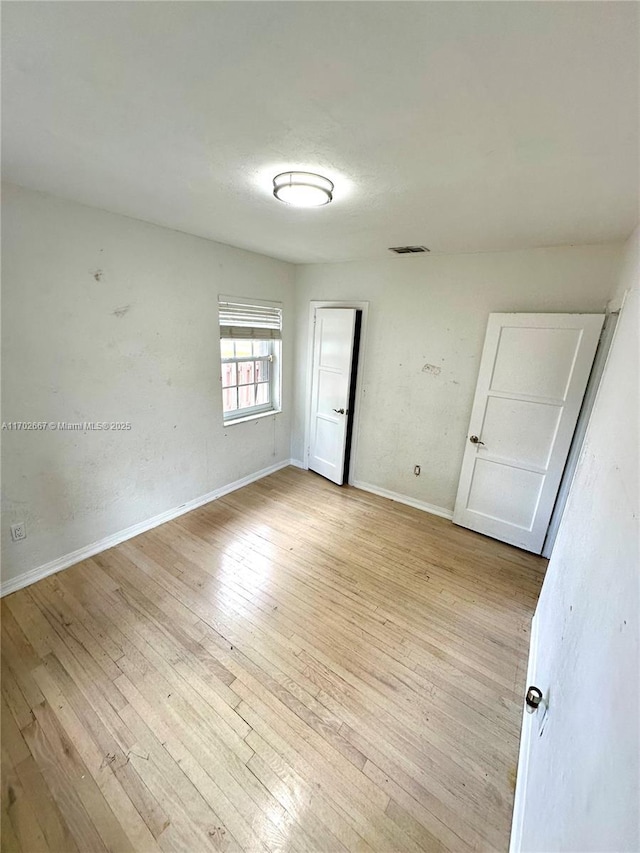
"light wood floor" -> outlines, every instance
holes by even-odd
[[[289,468],[5,598],[2,603],[2,851],[238,851],[424,851],[507,850],[509,835],[530,622],[546,562],[413,509],[349,488],[341,489],[310,473]]]

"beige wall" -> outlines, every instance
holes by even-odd
[[[355,479],[420,502],[452,509],[487,317],[490,311],[602,311],[614,287],[621,249],[614,245],[472,255],[399,257],[381,261],[299,267],[42,194],[8,186],[4,187],[3,258],[3,421],[131,421],[131,431],[94,433],[3,432],[3,583],[283,461],[304,458],[309,300],[314,299],[355,299],[369,302]],[[219,292],[281,301],[285,304],[283,414],[224,429],[221,412],[216,300]],[[9,528],[16,521],[27,522],[27,541],[11,543]],[[413,476],[413,465],[421,464],[422,476]]]
[[[425,255],[390,257],[385,261],[308,265],[296,267],[296,392],[291,456],[303,461],[307,385],[309,300],[363,300],[369,302],[366,350],[363,354],[359,437],[353,479],[450,511],[453,507],[487,319],[490,312],[602,312],[616,283],[621,250],[617,244],[464,255]],[[421,477],[414,477],[414,464],[421,465]]]
[[[128,432],[2,432],[3,582],[288,458],[290,441],[293,316],[293,266],[265,257],[42,194],[5,185],[3,203],[3,370],[2,421],[124,421],[133,424]],[[284,348],[285,364],[283,414],[225,428],[222,423],[217,310],[218,293],[283,301],[285,309]],[[10,542],[10,524],[25,521],[29,538],[21,543]]]

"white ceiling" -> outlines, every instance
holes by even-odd
[[[164,2],[4,2],[3,7],[3,167],[6,180],[294,262],[333,261],[386,255],[387,246],[424,243],[435,252],[464,252],[620,240],[634,228],[638,217],[638,4],[634,2]],[[271,196],[271,177],[289,167],[318,171],[336,181],[335,203],[315,210],[291,210]]]

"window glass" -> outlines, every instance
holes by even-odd
[[[224,388],[237,385],[237,371],[236,364],[232,362],[224,363],[223,361],[222,368],[222,384]]]
[[[238,362],[237,368],[238,370],[238,385],[243,386],[254,382],[254,362],[251,361],[247,362]]]
[[[237,410],[238,406],[237,395],[237,388],[235,387],[223,389],[223,412],[229,412]]]
[[[252,342],[253,341],[249,340],[240,339],[235,341],[235,357],[240,358],[251,357],[252,353]]]
[[[221,344],[221,373],[223,393],[223,413],[232,417],[240,417],[245,409],[249,415],[256,410],[256,415],[273,405],[274,399],[273,381],[274,377],[273,364],[279,349],[271,340],[259,341],[222,339]]]
[[[221,355],[222,359],[230,358],[234,358],[234,344],[233,340],[229,339],[221,339]]]
[[[261,383],[256,386],[256,405],[265,404],[269,402],[269,387],[267,383]]]
[[[251,385],[238,386],[238,408],[242,409],[255,406],[255,387],[252,383]]]
[[[265,360],[255,361],[255,381],[260,382],[269,381],[269,362]]]

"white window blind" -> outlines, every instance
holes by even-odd
[[[281,340],[282,309],[276,306],[243,304],[226,301],[219,301],[220,338],[225,339]]]

